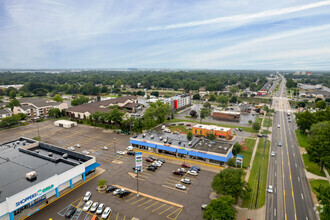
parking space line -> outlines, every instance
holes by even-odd
[[[136,201],[130,204],[134,204],[147,198],[145,197],[141,198],[141,199]]]
[[[125,220],[126,216],[125,214],[123,220]]]
[[[124,197],[118,199],[121,200],[125,198],[128,198],[133,195],[135,194],[132,193]]]
[[[166,182],[165,180],[164,184],[168,184],[172,186],[173,185],[176,183],[172,182]]]
[[[119,216],[119,212],[118,211],[116,218],[116,220],[117,220],[118,216]]]
[[[173,218],[168,217],[174,214],[180,210],[182,208],[179,208],[177,209],[168,215],[167,214],[167,218],[171,219]]]
[[[162,204],[164,205],[160,206],[157,208],[151,211],[153,212],[157,210],[166,205],[167,204]]]
[[[187,191],[180,190],[173,187],[172,187],[165,185],[161,185],[164,187],[174,190],[185,193],[187,193]]]
[[[180,213],[181,213],[182,209],[181,207],[181,210],[179,207],[179,209],[167,216],[167,218],[171,219],[172,220],[176,220]],[[174,217],[176,218],[174,218],[168,217],[173,214],[177,211],[179,210],[180,209],[180,210],[176,216]]]
[[[174,207],[172,206],[169,207],[169,208],[165,210],[158,214],[160,215],[172,208]]]
[[[160,202],[157,202],[151,205],[144,209],[146,210],[151,207],[159,203]]]
[[[143,205],[150,202],[151,201],[153,200],[152,199],[148,200],[148,201],[141,204],[136,207],[144,206]]]
[[[125,201],[126,202],[130,201],[131,200],[137,198],[135,196]]]

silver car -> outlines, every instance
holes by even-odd
[[[91,192],[89,191],[87,191],[83,199],[83,201],[88,201],[89,200],[91,196]]]
[[[180,184],[176,184],[175,187],[182,190],[185,190],[186,188],[184,185]]]
[[[98,202],[94,202],[90,210],[91,212],[95,212],[99,204]]]
[[[96,211],[96,214],[102,214],[103,211],[105,207],[104,203],[100,203]]]
[[[187,178],[183,178],[182,180],[181,178],[181,182],[187,184],[191,184],[191,180]]]
[[[271,157],[272,155],[274,157],[276,153],[274,152],[276,151],[272,151],[271,153]]]
[[[87,202],[83,208],[83,211],[88,211],[92,205],[93,203],[93,201],[91,200]]]

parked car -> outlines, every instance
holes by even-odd
[[[90,212],[95,212],[99,204],[98,202],[94,202],[92,206],[91,207]]]
[[[133,151],[133,146],[128,146],[126,149],[126,150],[131,151]]]
[[[149,162],[154,162],[154,160],[148,157],[147,159],[146,157],[146,161]]]
[[[129,151],[128,150],[127,155],[131,155],[135,156],[135,152],[133,151]]]
[[[119,197],[122,198],[129,195],[131,192],[127,190],[125,190],[120,192],[119,193]]]
[[[162,162],[160,163],[165,163],[165,160],[160,158],[159,158],[156,160]]]
[[[175,187],[182,190],[185,190],[186,188],[184,185],[180,184],[176,184]]]
[[[132,136],[132,138],[137,138],[137,135],[133,135],[135,136]]]
[[[92,199],[91,201],[90,199],[85,205],[83,208],[83,211],[88,211],[92,205],[93,203]]]
[[[242,132],[243,131],[240,127],[239,130],[240,131]]]
[[[155,161],[151,164],[154,166],[161,167],[162,165],[162,163],[158,161]]]
[[[96,214],[102,214],[103,211],[105,207],[104,203],[100,203],[96,211]]]
[[[183,178],[182,180],[181,178],[181,182],[187,184],[191,184],[191,180],[187,178]]]
[[[114,186],[110,186],[106,188],[106,193],[112,192],[113,191],[117,189],[118,188]]]
[[[191,125],[192,124],[187,124],[185,125],[190,127]]]
[[[151,171],[155,171],[157,168],[153,166],[149,166],[148,165],[147,170]]]
[[[102,146],[101,149],[106,150],[108,150],[108,147],[104,146]]]
[[[191,175],[196,176],[198,175],[198,172],[194,170],[189,170],[187,173]]]
[[[257,137],[263,137],[263,135],[259,134],[257,134]]]
[[[89,191],[88,190],[85,194],[85,197],[84,195],[83,201],[88,201],[89,200],[91,196],[91,192]]]
[[[239,129],[237,128],[235,128],[235,131],[239,131]]]
[[[266,190],[270,193],[273,193],[273,189],[272,185],[269,185],[268,189]]]
[[[82,146],[79,144],[75,144],[75,147],[80,148]]]
[[[117,189],[113,192],[114,197],[115,196],[117,195],[122,191],[124,191],[124,189],[119,188]]]
[[[190,165],[183,163],[182,162],[181,166],[186,168],[190,168]]]
[[[280,124],[279,125],[278,123],[277,128],[280,128]]]
[[[203,204],[202,203],[201,208],[203,211],[206,209],[207,205],[208,204]]]
[[[147,157],[153,160],[155,160],[157,159],[153,156],[152,156]]]
[[[188,171],[184,168],[179,168],[178,171],[185,173]]]
[[[74,151],[76,149],[73,147],[68,147],[68,150]]]
[[[109,215],[111,211],[111,208],[110,207],[106,207],[101,216],[102,219],[106,219]]]
[[[178,175],[184,176],[183,175],[185,174],[183,172],[176,170],[172,172],[173,174]]]
[[[90,152],[86,150],[83,150],[82,153],[88,155],[90,154]]]
[[[201,170],[200,167],[196,166],[192,166],[191,169],[197,170],[199,172]]]
[[[125,151],[117,151],[117,154],[122,155],[126,154],[125,153]]]
[[[70,218],[73,217],[73,216],[75,213],[77,209],[74,207],[70,208],[66,213],[65,216],[66,218]]]

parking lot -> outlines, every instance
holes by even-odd
[[[135,165],[134,156],[114,154],[119,150],[124,150],[129,144],[129,136],[127,135],[113,133],[112,131],[95,128],[79,124],[77,127],[68,129],[57,127],[53,125],[54,121],[50,120],[38,124],[40,137],[42,141],[65,148],[72,147],[76,144],[80,144],[81,148],[75,148],[75,151],[80,152],[87,150],[92,155],[96,157],[96,161],[101,164],[101,168],[106,171],[96,178],[91,180],[54,202],[39,211],[30,217],[30,219],[45,219],[45,216],[55,219],[64,219],[65,212],[71,207],[77,207],[78,211],[72,219],[91,219],[93,213],[80,211],[83,202],[80,200],[86,191],[91,191],[92,195],[91,199],[94,201],[102,202],[111,207],[112,211],[107,219],[130,219],[134,217],[141,219],[202,219],[202,215],[201,204],[210,202],[209,196],[212,190],[210,185],[216,172],[208,171],[206,167],[201,166],[201,170],[198,176],[191,176],[187,174],[185,176],[190,178],[192,183],[186,186],[186,190],[180,190],[175,188],[175,184],[179,183],[182,177],[173,175],[172,171],[178,169],[183,161],[170,161],[164,157],[166,162],[155,171],[149,171],[145,168],[150,164],[145,161],[146,155],[144,155],[143,168],[143,172],[139,173],[138,182],[138,189],[141,194],[138,198],[134,192],[127,197],[123,198],[114,197],[111,193],[101,193],[96,191],[97,181],[102,178],[108,181],[107,185],[117,185],[133,190],[137,190],[137,179],[136,174],[132,168]],[[37,136],[37,125],[29,125],[1,131],[0,136],[1,141],[5,142],[22,136],[30,138]],[[108,150],[101,149],[102,146],[108,146]]]

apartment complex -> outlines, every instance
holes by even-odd
[[[191,105],[191,99],[190,95],[180,94],[182,95],[177,95],[163,100],[163,102],[171,105],[173,111],[174,110],[179,110]]]

